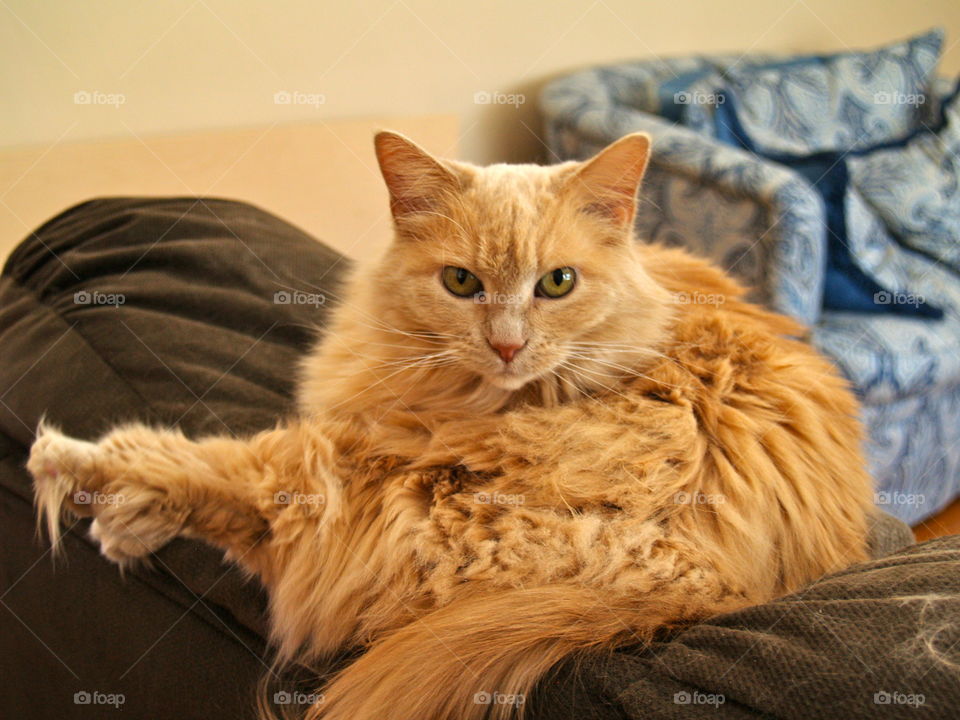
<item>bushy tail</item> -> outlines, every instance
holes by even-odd
[[[626,643],[646,642],[657,628],[684,614],[682,597],[666,598],[658,593],[656,598],[610,601],[590,589],[577,586],[547,586],[538,588],[509,590],[452,602],[386,637],[335,678],[309,716],[316,720],[372,720],[379,717],[394,720],[476,720],[520,717],[537,680],[561,660],[580,650],[607,648]]]

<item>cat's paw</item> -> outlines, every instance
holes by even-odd
[[[87,516],[92,514],[90,498],[97,489],[95,485],[98,446],[94,443],[71,438],[48,426],[41,423],[26,467],[33,477],[36,502],[40,511],[47,515],[48,523],[53,519],[58,519],[62,509],[67,508],[76,515]]]
[[[176,531],[160,532],[146,532],[141,529],[139,534],[136,524],[119,518],[116,513],[102,513],[90,526],[89,537],[99,544],[101,555],[122,566],[128,566],[146,557],[164,545],[176,535]]]
[[[132,474],[121,458],[102,445],[71,438],[41,423],[26,467],[34,478],[35,501],[40,515],[45,518],[51,542],[56,547],[61,536],[60,520],[65,510],[69,515],[94,518],[89,535],[99,544],[102,554],[114,562],[125,564],[149,554],[168,542],[178,533],[181,523],[160,511],[157,495],[136,482],[137,474]]]

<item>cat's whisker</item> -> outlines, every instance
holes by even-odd
[[[368,385],[358,392],[349,397],[337,403],[330,406],[331,410],[337,409],[347,403],[352,401],[384,383],[403,372],[409,372],[411,368],[404,366]],[[375,371],[375,368],[367,368],[368,370]]]
[[[561,384],[569,386],[575,391],[579,393],[581,388],[575,380],[562,373],[555,367],[550,371],[550,375],[557,379]],[[563,367],[563,363],[561,365],[557,367]]]
[[[418,349],[411,343],[391,343],[364,339],[362,342],[363,345],[368,345],[380,347],[389,347],[410,350]],[[433,350],[436,348],[426,348],[425,349]]]
[[[378,357],[387,362],[394,361],[401,361],[450,356],[454,352],[450,349],[445,349],[441,350],[430,350],[425,352],[404,354],[398,352],[395,357],[384,356],[383,354],[379,355],[373,355],[373,357]],[[415,350],[411,346],[408,350]],[[404,346],[396,346],[401,348]]]
[[[634,368],[630,368],[592,355],[586,355],[574,353],[568,353],[569,358],[587,363],[594,363],[618,371],[610,373],[611,379],[617,379],[624,376],[629,377],[646,377],[642,372]]]
[[[601,352],[627,353],[641,356],[652,357],[677,362],[674,358],[660,351],[649,348],[645,348],[627,344],[617,343],[588,343],[584,342],[568,341],[565,346],[577,351],[587,351],[594,350]],[[673,347],[681,348],[680,344]]]
[[[439,367],[456,364],[460,359],[449,351],[441,351],[443,352],[433,354],[383,361],[376,366],[377,368],[398,367]]]
[[[365,322],[362,320],[353,319],[356,324],[370,329],[398,334],[410,337],[416,337],[434,340],[444,338],[450,339],[458,336],[433,330],[405,330],[389,324],[382,320],[366,313],[364,313],[365,318],[373,322]]]
[[[602,352],[619,352],[633,354],[640,356],[667,358],[670,357],[662,352],[653,348],[645,347],[627,343],[599,342],[567,341],[563,344],[573,349],[582,350],[594,350]]]
[[[429,368],[434,369],[456,365],[458,361],[453,358],[448,359],[412,361],[412,362],[397,364],[401,367],[423,369]]]
[[[377,361],[372,366],[367,367],[376,367],[394,364],[401,364],[430,358],[439,355],[433,353],[421,355],[409,355],[399,356],[395,358],[385,358],[381,355],[365,353],[351,349],[351,354],[358,358]]]
[[[587,375],[584,368],[580,367],[569,361],[563,360],[558,366],[573,374],[574,376],[583,381],[586,387],[593,385],[601,385],[601,387],[606,387],[591,378]]]
[[[587,361],[616,369],[622,375],[630,376],[648,380],[669,388],[676,389],[678,386],[666,382],[660,379],[652,377],[638,370],[626,367],[605,359],[590,355],[586,355],[577,353],[569,353],[568,357],[579,360]],[[604,375],[612,380],[617,380],[617,374]],[[587,368],[579,368],[587,372]]]
[[[634,344],[622,342],[594,341],[572,341],[566,341],[566,345],[575,346],[606,348],[616,348],[639,352],[657,352],[651,348],[647,348]]]
[[[390,333],[423,341],[435,343],[440,343],[446,340],[454,339],[456,336],[445,334],[430,332],[419,332],[404,330],[383,324],[379,325],[373,325],[357,321],[358,325],[380,332]]]
[[[598,381],[590,377],[588,373],[597,374],[585,368],[577,366],[569,362],[565,361],[560,364],[582,379],[588,384],[594,384],[598,385],[605,390],[622,398],[631,402],[635,400],[613,388]],[[590,395],[586,396],[596,402],[600,402],[600,400]],[[604,375],[603,377],[609,377]]]

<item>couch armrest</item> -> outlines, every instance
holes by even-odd
[[[725,146],[650,114],[608,104],[588,90],[581,97],[551,95],[549,85],[542,99],[547,121],[548,146],[558,159],[585,158],[624,134],[641,131],[650,133],[654,141],[652,158],[638,212],[637,229],[641,237],[674,245],[682,245],[717,262],[753,289],[752,298],[812,326],[819,320],[826,262],[826,225],[822,199],[807,181],[788,169],[735,148]]]

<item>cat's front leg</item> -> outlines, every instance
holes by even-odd
[[[233,558],[255,572],[262,571],[266,543],[262,543],[279,508],[277,494],[291,484],[298,488],[304,479],[284,477],[261,452],[265,442],[277,444],[268,432],[247,441],[228,438],[214,438],[193,442],[178,432],[133,425],[119,428],[95,443],[77,440],[41,424],[27,465],[35,480],[35,494],[39,512],[45,516],[53,543],[58,540],[61,511],[94,518],[91,534],[97,539],[105,556],[121,564],[153,552],[179,534],[199,538],[222,548]]]

